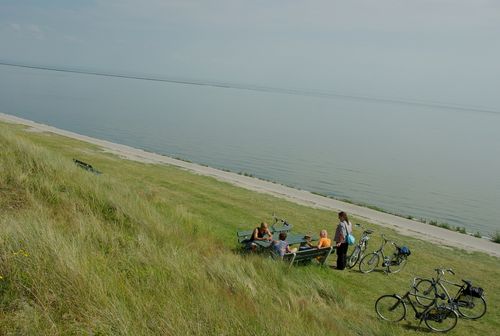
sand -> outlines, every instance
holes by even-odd
[[[94,138],[9,115],[0,113],[0,120],[6,122],[25,125],[31,127],[27,130],[38,132],[48,132],[87,142],[100,146],[103,150],[117,155],[123,158],[140,162],[164,164],[172,165],[189,171],[198,174],[212,177],[246,189],[279,197],[303,205],[337,211],[342,210],[357,217],[362,218],[382,226],[395,229],[400,234],[421,239],[442,245],[461,248],[466,250],[483,252],[496,257],[500,257],[500,244],[494,243],[486,239],[479,238],[393,215],[314,194],[304,190],[300,190],[255,178],[183,161],[128,146]]]

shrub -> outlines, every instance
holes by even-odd
[[[450,230],[451,228],[449,224],[445,222],[441,223],[439,223],[438,226],[442,228]]]
[[[500,231],[496,231],[493,235],[491,240],[496,243],[500,243]]]

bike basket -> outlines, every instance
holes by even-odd
[[[405,246],[401,246],[403,247],[400,247],[398,251],[399,253],[399,254],[407,256],[411,255],[411,252],[409,248]]]
[[[484,291],[483,288],[479,287],[468,286],[464,291],[465,296],[466,295],[470,295],[470,296],[479,298],[482,297]]]

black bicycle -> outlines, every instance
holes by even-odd
[[[426,306],[421,312],[416,308],[420,305],[414,303],[410,297],[418,298],[420,296],[417,292],[415,284],[416,279],[414,279],[413,288],[404,295],[402,297],[396,294],[388,295],[384,295],[378,298],[375,304],[375,309],[378,316],[385,321],[394,322],[398,322],[406,318],[407,312],[407,303],[413,309],[415,318],[419,320],[419,324],[423,321],[430,330],[440,332],[446,332],[451,330],[456,326],[458,319],[458,315],[453,309],[446,305],[438,305],[438,299],[445,298],[436,294],[430,305]]]
[[[363,256],[368,244],[369,236],[371,234],[375,231],[372,231],[374,230],[362,228],[364,229],[361,237],[358,244],[355,247],[353,251],[350,256],[347,257],[347,262],[346,267],[350,268],[354,267]],[[361,227],[359,223],[354,226]]]

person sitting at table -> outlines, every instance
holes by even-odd
[[[259,227],[256,227],[253,231],[252,235],[248,242],[248,248],[254,251],[256,250],[257,246],[254,241],[268,241],[272,240],[272,234],[270,231],[266,222],[262,222]]]
[[[327,230],[324,229],[320,231],[320,240],[319,240],[317,245],[313,245],[311,242],[311,238],[310,236],[306,236],[307,241],[305,242],[303,246],[300,247],[300,250],[304,250],[314,248],[318,248],[331,247],[331,240],[326,236],[328,235]]]
[[[287,253],[293,253],[297,251],[297,249],[295,248],[291,249],[289,246],[288,242],[286,240],[287,236],[287,232],[281,232],[279,235],[279,240],[277,240],[273,241],[272,246],[273,252],[277,255],[281,257],[282,257]]]

